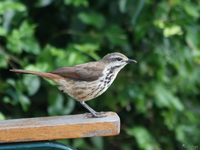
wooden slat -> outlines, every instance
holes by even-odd
[[[20,119],[16,119],[0,121],[0,143],[18,142],[31,141],[53,140],[58,139],[81,138],[86,137],[105,136],[109,136],[118,135],[120,131],[120,120],[117,114],[113,112],[107,112],[107,117],[99,118],[88,118],[86,114],[72,115],[62,116],[46,117],[32,118]]]

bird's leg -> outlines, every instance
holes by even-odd
[[[92,116],[96,118],[107,117],[105,115],[101,115],[101,113],[99,113],[94,110],[88,105],[83,101],[80,101],[80,104],[84,107],[90,112],[91,112]]]

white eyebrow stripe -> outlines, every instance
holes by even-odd
[[[113,55],[108,58],[121,58],[121,57],[114,55]]]

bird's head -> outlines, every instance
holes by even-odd
[[[129,59],[124,55],[120,53],[110,53],[108,54],[101,59],[100,61],[102,61],[107,67],[112,68],[117,71],[121,70],[126,64],[131,63],[137,63],[137,61],[135,60]]]

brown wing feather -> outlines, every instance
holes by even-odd
[[[65,67],[59,68],[55,70],[48,72],[50,73],[59,75],[64,77],[79,78],[81,77],[79,76],[75,73],[75,69],[74,66],[69,66],[71,67]]]
[[[76,80],[91,81],[98,79],[101,75],[102,77],[102,71],[104,67],[103,65],[101,66],[100,67],[98,62],[91,62],[87,63],[79,65],[67,67],[60,68],[52,71],[48,73],[51,73],[59,75],[66,78],[71,78]]]

